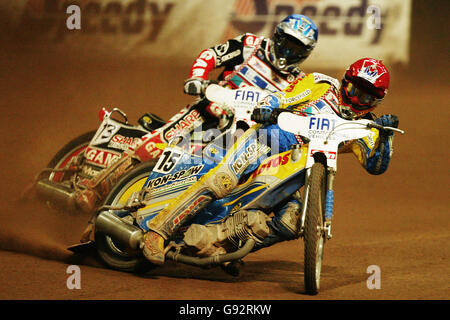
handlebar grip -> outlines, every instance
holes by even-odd
[[[385,130],[385,127],[374,122],[372,123],[368,123],[367,126],[369,128],[374,128],[380,130]]]
[[[384,126],[380,125],[376,123],[370,123],[366,125],[368,126],[366,127],[371,128],[375,128],[382,131],[386,132],[387,131],[392,131],[397,132],[403,134],[404,134],[404,131],[400,129],[392,127]]]

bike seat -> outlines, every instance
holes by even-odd
[[[145,113],[144,115],[139,118],[138,123],[145,129],[149,131],[153,131],[163,126],[163,125],[167,122],[162,119],[156,115],[151,113]]]

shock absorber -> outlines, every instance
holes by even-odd
[[[334,169],[330,168],[328,170],[327,184],[327,188],[325,204],[325,217],[324,226],[326,234],[328,239],[332,239],[331,228],[331,223],[333,214],[334,198],[334,181],[336,172]]]

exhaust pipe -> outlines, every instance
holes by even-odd
[[[57,183],[47,180],[39,180],[36,184],[36,189],[37,195],[47,201],[54,203],[55,205],[74,210],[76,209],[76,205],[74,195],[74,193],[72,189],[61,184]]]
[[[255,240],[250,238],[245,243],[241,248],[236,251],[231,253],[221,254],[214,256],[205,257],[203,258],[187,256],[176,252],[171,251],[167,252],[166,257],[167,258],[176,262],[182,262],[182,263],[194,266],[206,268],[216,266],[228,262],[238,260],[249,254],[256,244]]]
[[[96,230],[101,232],[112,238],[122,244],[136,250],[140,248],[144,233],[141,229],[131,224],[124,221],[109,211],[102,211],[97,217],[95,224]],[[242,248],[239,249],[235,252],[208,257],[201,258],[188,256],[179,253],[168,251],[165,258],[178,262],[199,267],[210,267],[222,264],[223,263],[240,259],[249,254],[255,245],[255,239],[248,239]]]
[[[96,218],[95,226],[96,230],[101,232],[105,234],[124,245],[129,247],[133,249],[139,249],[144,234],[141,229],[129,223],[125,222],[121,219],[109,211],[102,211]]]

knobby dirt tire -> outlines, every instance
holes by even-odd
[[[98,254],[103,262],[112,269],[129,272],[145,272],[152,268],[152,265],[147,261],[139,250],[131,252],[123,249],[108,236],[102,232],[96,231],[95,234],[95,241]],[[151,172],[157,160],[152,160],[138,165],[122,177],[105,199],[104,204],[106,206],[118,206],[124,203],[119,203],[119,201],[126,191],[136,185],[141,183],[146,180],[148,176]]]
[[[316,295],[320,288],[320,278],[323,254],[323,248],[325,240],[325,236],[323,230],[325,205],[326,187],[326,170],[323,164],[319,163],[315,163],[311,168],[308,182],[309,184],[309,193],[307,203],[307,208],[305,221],[304,240],[304,281],[306,294]]]

